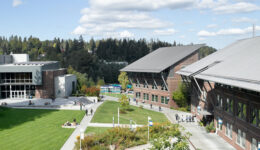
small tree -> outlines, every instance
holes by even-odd
[[[122,96],[119,100],[121,111],[124,112],[129,108],[129,104],[128,97],[126,95],[122,95]]]
[[[87,86],[85,85],[83,85],[80,90],[81,94],[86,94],[86,92]]]
[[[118,80],[121,85],[123,90],[125,90],[128,84],[129,84],[129,80],[126,72],[121,72],[119,76],[118,75]]]
[[[188,90],[186,86],[181,82],[180,82],[178,86],[178,89],[177,90],[173,92],[173,99],[177,104],[179,107],[186,107],[188,103]]]
[[[104,79],[102,79],[98,78],[97,83],[98,87],[99,86],[105,85],[105,83]]]

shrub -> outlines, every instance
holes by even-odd
[[[91,88],[86,88],[86,92],[85,92],[87,96],[94,96],[99,97],[100,91],[100,89],[95,87],[89,87]]]
[[[120,99],[119,98],[120,107],[120,111],[123,110],[121,111],[126,113],[126,110],[129,109],[129,104],[128,97],[126,95],[122,95]]]
[[[178,89],[173,92],[172,97],[175,102],[176,102],[179,107],[186,107],[188,105],[189,95],[187,87],[181,82],[180,84],[179,82]]]
[[[82,149],[87,150],[105,149],[103,150],[109,149],[109,145],[114,145],[116,150],[129,148],[130,147],[141,145],[147,143],[147,126],[143,126],[145,127],[137,127],[136,130],[132,131],[128,128],[122,128],[118,127],[114,128],[108,130],[102,134],[96,134],[85,136],[85,137],[82,141]],[[185,148],[186,145],[187,147],[187,141],[185,137],[186,134],[182,135],[179,124],[172,124],[168,122],[165,123],[154,123],[154,125],[150,128],[150,132],[151,142],[153,145],[153,149],[159,149],[163,144],[163,147],[168,148],[164,145],[172,146],[174,144],[175,147],[180,147],[177,149]],[[170,145],[164,142],[165,141],[174,138],[178,140],[176,141]],[[76,149],[79,149],[79,139],[78,137],[76,144]],[[163,142],[158,142],[158,141],[163,138]]]
[[[215,130],[216,130],[214,126],[214,122],[213,121],[209,124],[205,126],[207,127],[205,127],[207,132],[215,132]]]

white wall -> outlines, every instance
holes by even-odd
[[[61,97],[67,97],[71,95],[73,91],[73,87],[72,86],[73,82],[75,83],[74,88],[75,90],[76,88],[77,80],[75,75],[67,74],[69,75],[64,75],[56,77],[55,78],[55,96],[56,98]]]
[[[29,62],[29,55],[27,54],[11,54],[11,55],[13,58],[13,63],[27,62]]]

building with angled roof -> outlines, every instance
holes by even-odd
[[[64,97],[69,96],[74,89],[75,91],[76,85],[76,77],[73,75],[66,75],[66,69],[59,67],[59,62],[55,61],[38,61],[34,62],[29,60],[29,56],[26,54],[13,54],[9,55],[0,55],[0,99],[10,98],[13,99],[41,98],[45,98]],[[65,90],[66,88],[66,92],[61,92]],[[55,85],[55,83],[58,84],[60,85]]]
[[[176,72],[181,75],[189,85],[193,87],[193,94],[191,101],[191,112],[196,115],[200,120],[203,115],[213,114],[214,124],[217,129],[217,134],[239,150],[257,150],[260,146],[260,77],[260,37],[251,38],[240,40],[188,66]]]
[[[187,65],[188,65],[199,60],[199,55],[198,50],[205,45],[200,44],[198,45],[193,45],[170,47],[166,47],[160,48],[154,51],[134,62],[119,71],[123,71],[127,72],[129,79],[133,86],[134,94],[134,98],[139,102],[157,105],[164,107],[178,107],[172,98],[172,92],[177,89],[179,82],[182,80],[179,74],[174,73]]]

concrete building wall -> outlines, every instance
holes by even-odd
[[[8,55],[0,55],[0,65],[3,64],[8,64],[12,63],[12,56]]]
[[[11,54],[11,55],[13,58],[13,63],[27,62],[29,62],[29,55],[27,54]]]
[[[67,97],[71,95],[73,91],[74,89],[75,91],[76,87],[77,80],[75,75],[70,75],[70,74],[68,75],[64,75],[55,77],[55,97]],[[74,85],[73,83],[74,81]]]

